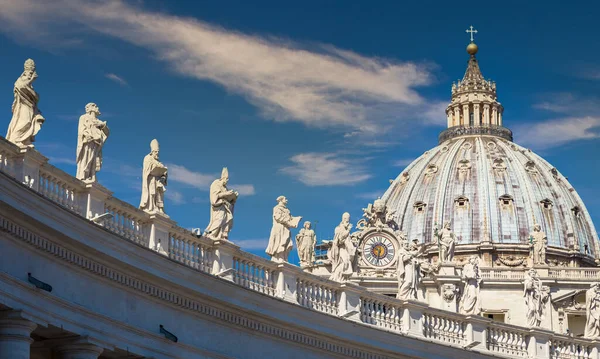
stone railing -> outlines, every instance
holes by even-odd
[[[214,241],[194,234],[178,226],[165,215],[148,213],[112,197],[112,193],[96,183],[84,183],[47,163],[47,159],[32,149],[21,149],[0,138],[0,171],[66,209],[98,225],[135,244],[152,250],[192,269],[222,278],[246,289],[351,322],[423,340],[505,358],[521,357],[551,359],[599,359],[598,350],[600,343],[589,340],[571,338],[538,328],[529,329],[496,322],[479,316],[467,316],[430,307],[424,303],[411,300],[402,300],[371,292],[355,284],[333,282],[305,272],[289,263],[276,263],[243,251],[233,243],[226,241]],[[546,269],[546,277],[556,278],[597,279],[599,270],[595,269]],[[524,278],[524,270],[481,268],[483,280],[508,280],[519,281]]]

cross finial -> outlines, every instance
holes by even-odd
[[[473,35],[478,32],[478,31],[474,29],[472,25],[471,24],[470,29],[465,30],[467,31],[465,32],[470,33],[470,39],[472,43],[474,41],[474,37]]]

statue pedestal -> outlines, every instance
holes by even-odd
[[[461,281],[461,277],[457,274],[457,266],[453,263],[442,263],[438,272],[434,277],[434,280],[437,285],[441,300],[440,303],[440,309],[451,311],[456,313],[458,310],[458,295]]]

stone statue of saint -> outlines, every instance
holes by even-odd
[[[214,240],[223,239],[227,240],[229,231],[231,230],[233,223],[233,213],[234,205],[239,195],[238,191],[228,190],[227,185],[229,178],[227,168],[223,168],[221,178],[213,181],[210,187],[210,200],[211,206],[210,217],[210,221],[204,233],[210,238]]]
[[[150,144],[151,152],[145,156],[143,163],[142,188],[142,193],[140,205],[140,209],[150,213],[157,212],[164,213],[164,192],[166,191],[167,179],[167,167],[162,164],[159,160],[159,144],[157,140],[153,139]]]
[[[411,244],[407,241],[402,241],[399,253],[397,270],[398,280],[398,286],[397,299],[417,299],[417,290],[420,279],[420,263],[419,259],[420,249],[416,241]]]
[[[6,139],[15,144],[21,146],[30,146],[35,140],[35,136],[41,128],[42,125],[45,120],[37,106],[39,99],[39,94],[33,89],[33,83],[38,77],[36,70],[34,61],[29,59],[24,62],[24,71],[14,84],[14,100],[12,106],[12,118],[7,131]]]
[[[291,235],[290,228],[297,228],[302,216],[293,217],[287,207],[288,199],[284,196],[279,196],[277,199],[278,204],[273,208],[273,224],[266,253],[270,255],[272,261],[282,263],[288,261],[288,256],[293,246]]]
[[[469,262],[464,265],[462,272],[462,278],[465,284],[459,306],[459,313],[469,315],[477,315],[481,312],[480,297],[479,295],[481,279],[478,266],[478,257],[474,255],[469,258]]]
[[[441,263],[452,262],[454,256],[455,240],[455,234],[451,230],[450,222],[445,222],[443,227],[440,232],[436,227],[434,231],[434,236],[437,237],[437,241],[439,253],[439,259]]]
[[[535,224],[533,233],[531,233],[531,239],[532,253],[533,265],[542,265],[546,264],[546,256],[547,238],[545,233],[541,231],[541,227],[539,224]]]
[[[354,272],[353,267],[353,263],[356,252],[356,248],[350,237],[350,230],[352,229],[352,225],[350,222],[350,214],[346,212],[342,216],[342,222],[335,228],[331,251],[332,269],[331,274],[329,279],[334,281],[343,282],[348,280]]]
[[[308,266],[315,262],[315,254],[314,249],[317,239],[314,230],[311,229],[311,222],[307,221],[304,224],[304,226],[296,236],[298,254],[300,261],[300,266]]]
[[[101,169],[102,163],[102,148],[109,134],[109,129],[104,121],[99,120],[97,117],[101,114],[98,107],[95,103],[88,103],[85,108],[86,114],[80,116],[78,130],[77,155],[77,167],[76,178],[81,180],[95,182],[96,180],[96,173]]]
[[[530,269],[525,275],[524,286],[524,292],[525,302],[527,310],[526,315],[527,327],[539,327],[543,318],[544,308],[545,303],[548,301],[549,295],[549,288],[543,285],[537,273],[534,269]]]
[[[596,339],[600,337],[600,283],[591,283],[590,288],[586,292],[586,323],[584,335],[585,338]]]

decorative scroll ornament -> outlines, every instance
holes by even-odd
[[[442,285],[442,296],[444,300],[448,303],[452,303],[458,293],[458,289],[456,285],[451,283],[447,284]]]

